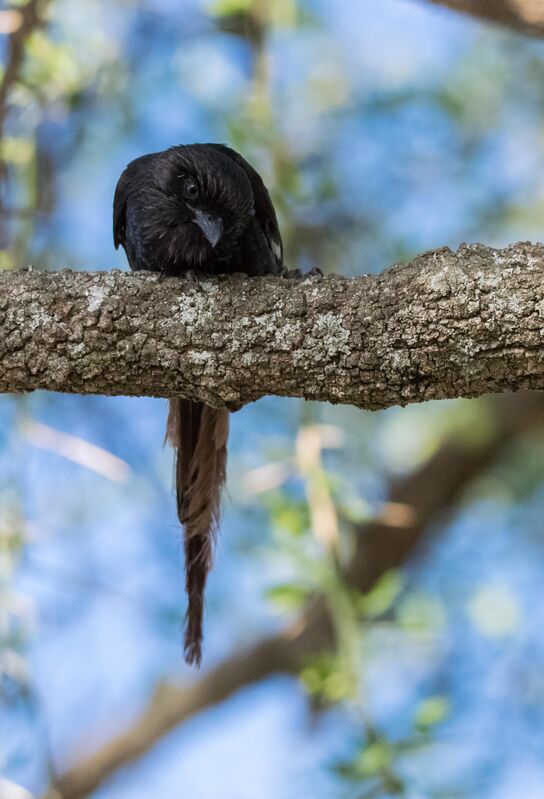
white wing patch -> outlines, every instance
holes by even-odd
[[[280,245],[277,240],[273,239],[271,243],[271,247],[274,255],[278,261],[281,261],[282,255],[282,250]]]

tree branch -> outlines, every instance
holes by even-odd
[[[2,79],[0,83],[0,139],[2,138],[8,109],[8,96],[13,86],[18,80],[24,57],[25,44],[32,33],[43,24],[47,7],[49,0],[29,0],[18,9],[14,9],[12,13],[20,14],[20,21],[9,37],[7,45],[7,55]]]
[[[347,279],[339,276],[299,281],[276,278],[249,278],[239,275],[204,281],[200,287],[178,278],[162,280],[151,274],[13,271],[0,274],[0,392],[20,392],[43,389],[82,393],[169,396],[185,396],[217,406],[243,404],[271,394],[342,403],[373,409],[439,398],[472,397],[496,391],[544,387],[544,360],[541,355],[544,333],[544,246],[520,243],[499,251],[479,245],[462,246],[457,253],[444,249],[425,254],[376,276]]]
[[[315,602],[296,622],[281,633],[261,641],[254,646],[227,659],[194,682],[187,685],[165,685],[159,688],[147,707],[127,731],[112,739],[95,753],[81,759],[59,777],[45,799],[84,799],[119,770],[149,751],[160,738],[198,713],[226,699],[242,688],[278,672],[295,673],[307,658],[334,645],[334,637],[329,617],[323,602]],[[469,483],[491,465],[502,450],[517,437],[541,422],[544,414],[544,394],[526,392],[493,398],[490,411],[495,423],[495,434],[478,447],[465,447],[454,441],[449,441],[426,463],[410,475],[396,482],[390,493],[390,500],[408,507],[410,521],[405,527],[388,524],[386,519],[379,519],[359,526],[355,553],[348,571],[349,581],[362,592],[368,592],[388,570],[402,566],[440,527],[432,522],[456,501]]]
[[[540,37],[544,36],[544,4],[542,0],[430,0],[433,4],[445,6],[451,9],[485,20],[500,24],[529,35]]]
[[[226,699],[243,686],[258,682],[270,673],[295,670],[292,660],[292,646],[285,636],[278,636],[265,639],[250,650],[241,652],[224,661],[197,681],[184,686],[166,685],[159,686],[147,707],[128,730],[112,740],[94,754],[82,760],[60,777],[43,799],[84,799],[94,792],[102,782],[118,770],[145,754],[157,740],[178,726],[181,722]]]

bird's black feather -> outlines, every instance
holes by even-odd
[[[164,151],[143,156],[131,162],[122,173],[115,191],[113,215],[114,246],[123,245],[132,270],[147,270],[178,276],[195,272],[211,275],[238,272],[254,275],[284,274],[282,241],[272,201],[260,176],[241,155],[223,144],[179,145]],[[184,529],[188,607],[185,632],[185,655],[188,662],[199,664],[201,657],[203,601],[206,578],[212,563],[214,537],[218,527],[220,496],[225,477],[228,412],[185,399],[176,398],[169,401],[167,438],[176,450],[176,486],[178,515]]]
[[[174,146],[168,150],[140,157],[129,164],[120,177],[114,197],[114,243],[124,247],[132,269],[146,269],[177,275],[190,271],[199,271],[211,274],[241,272],[252,275],[282,273],[283,250],[275,212],[267,190],[257,172],[238,153],[224,145],[212,144]],[[183,196],[183,179],[188,176],[197,179],[204,209],[224,215],[223,234],[216,247],[212,247],[194,221],[193,204]]]

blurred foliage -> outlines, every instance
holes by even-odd
[[[300,612],[318,597],[326,602],[334,624],[337,646],[335,653],[314,658],[303,667],[299,679],[320,712],[335,705],[343,705],[366,732],[363,742],[354,748],[353,757],[334,765],[335,772],[345,780],[357,784],[357,797],[409,796],[410,780],[404,777],[402,765],[413,751],[420,757],[423,747],[432,748],[435,727],[448,718],[450,710],[449,699],[443,694],[414,699],[412,730],[400,740],[392,740],[374,725],[368,712],[367,672],[375,645],[371,634],[384,628],[410,646],[418,647],[422,641],[443,635],[445,621],[443,607],[435,597],[409,587],[404,576],[397,571],[388,571],[367,594],[363,594],[347,586],[342,576],[351,554],[352,525],[339,522],[344,518],[341,502],[333,506],[335,537],[316,534],[315,520],[323,517],[323,497],[341,496],[345,478],[324,469],[322,463],[322,448],[325,442],[339,444],[341,440],[325,427],[312,426],[298,431],[296,468],[284,471],[285,483],[264,493],[263,501],[268,510],[273,537],[271,551],[266,554],[268,560],[285,560],[284,571],[290,571],[291,582],[273,585],[265,594],[281,614]],[[472,610],[482,624],[492,625],[494,617],[484,615],[492,612],[493,597],[484,589],[482,596],[473,598]],[[300,491],[300,479],[305,485],[306,503],[295,500]],[[317,438],[317,448],[310,443],[308,434]],[[443,795],[443,785],[437,793],[430,791],[429,796]]]
[[[447,21],[398,1],[344,5],[290,0],[218,0],[180,5],[166,0],[117,0],[105,6],[96,0],[51,2],[47,24],[26,37],[22,67],[9,92],[9,110],[0,139],[0,269],[32,262],[40,266],[112,267],[109,210],[116,176],[130,157],[189,138],[227,140],[260,168],[277,204],[289,264],[353,274],[374,271],[423,249],[480,237],[493,244],[541,235],[544,200],[544,52],[540,43]],[[449,438],[472,451],[497,433],[491,404],[485,399],[396,409],[374,416],[349,409],[264,401],[235,415],[230,477],[233,499],[209,597],[209,663],[276,624],[294,618],[319,596],[331,613],[338,644],[335,653],[308,660],[299,675],[317,726],[331,724],[342,744],[315,755],[335,778],[333,792],[313,783],[307,795],[357,797],[504,797],[525,795],[517,781],[511,793],[492,792],[523,757],[539,761],[544,713],[542,625],[542,431],[520,442],[469,489],[460,508],[446,509],[437,544],[402,572],[389,571],[367,595],[351,590],[341,577],[354,546],[354,525],[381,516],[391,480],[422,465]],[[182,594],[178,529],[174,517],[168,456],[159,452],[164,410],[152,402],[44,395],[4,401],[0,429],[0,643],[6,738],[2,759],[12,777],[40,792],[50,778],[52,761],[65,762],[68,742],[98,728],[108,738],[114,718],[127,723],[161,679],[179,674]],[[48,451],[38,455],[22,419],[43,417],[51,428],[89,440],[129,463],[123,485]],[[137,777],[147,795],[158,793],[151,764]],[[161,776],[171,760],[182,775],[181,759],[162,753]],[[117,796],[115,787],[106,786],[100,796]],[[276,611],[273,622],[259,602]]]

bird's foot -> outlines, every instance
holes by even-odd
[[[323,277],[323,271],[317,267],[312,267],[308,272],[304,273],[298,268],[290,270],[284,267],[283,271],[281,274],[282,277],[289,279],[299,280],[303,280],[308,279],[314,277]]]
[[[185,272],[184,278],[190,283],[199,291],[203,291],[203,285],[202,287],[203,279],[203,274],[192,269],[190,269]]]

